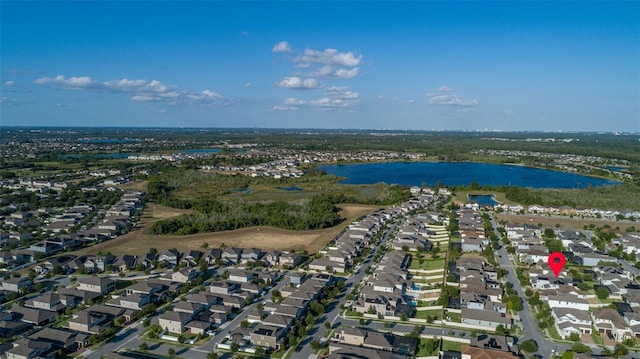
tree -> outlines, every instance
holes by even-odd
[[[600,287],[596,290],[596,294],[599,299],[606,299],[609,297],[609,293],[607,289],[604,287]]]
[[[148,344],[146,342],[142,342],[139,346],[139,349],[142,351],[147,351],[148,349]]]
[[[574,332],[572,332],[569,336],[569,340],[576,342],[580,341],[580,335],[578,333]]]
[[[272,301],[277,302],[281,301],[283,299],[280,291],[274,289],[271,293],[271,297]]]
[[[407,321],[408,319],[408,317],[406,313],[402,312],[400,315],[400,320],[403,321]]]
[[[526,340],[520,344],[520,349],[529,353],[532,353],[537,351],[538,349],[537,343],[532,340]]]
[[[209,246],[210,245],[206,242],[203,242],[200,247],[202,249],[207,249]]]
[[[236,352],[240,349],[240,347],[238,343],[234,342],[232,342],[230,346],[230,350],[235,353]]]
[[[207,355],[207,359],[218,359],[219,357],[217,353],[213,352],[209,352]]]
[[[620,356],[628,355],[629,353],[629,352],[628,348],[624,345],[619,343],[615,345],[613,355],[617,358]]]
[[[322,342],[321,344],[318,340],[314,340],[310,342],[310,344],[314,354],[317,354],[318,352],[322,347]]]
[[[575,353],[590,353],[592,352],[591,348],[581,343],[577,342],[572,345],[572,351]]]
[[[327,321],[325,321],[324,326],[327,330],[331,329],[331,324]]]
[[[573,359],[573,352],[571,351],[565,351],[562,356],[561,359]]]
[[[170,357],[174,357],[175,355],[175,349],[171,348],[168,349],[168,354]]]

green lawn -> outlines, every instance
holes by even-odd
[[[437,318],[433,320],[438,320],[442,318],[442,310],[436,309],[438,310],[431,310],[417,311],[416,314],[415,318],[423,319],[427,320],[427,317],[431,317],[433,319],[434,315]]]
[[[445,260],[444,258],[437,258],[439,259],[431,260],[424,260],[422,264],[420,264],[419,260],[416,259],[412,260],[411,264],[409,268],[409,269],[420,270],[418,269],[425,270],[431,270],[444,268]]]
[[[451,318],[450,321],[454,322],[461,323],[461,314],[459,313],[447,312],[446,315],[447,316]]]
[[[450,351],[456,351],[460,352],[461,350],[462,343],[456,342],[448,341],[444,340],[446,341],[443,341],[442,348],[443,351],[449,350]]]
[[[432,345],[433,344],[435,344],[433,339],[421,338],[419,339],[418,352],[416,353],[416,357],[420,357],[437,355],[439,350],[439,348],[435,348],[435,350],[431,351]]]

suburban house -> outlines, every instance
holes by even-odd
[[[6,291],[13,292],[19,292],[28,291],[31,287],[32,281],[26,277],[13,277],[2,281],[2,289]]]
[[[191,315],[182,312],[168,311],[160,315],[158,322],[162,329],[167,331],[173,333],[181,334],[185,332],[185,326],[191,319]]]
[[[277,350],[281,347],[284,338],[286,333],[285,329],[281,327],[276,327],[263,324],[260,324],[254,328],[250,335],[250,340],[252,345],[265,347]]]
[[[566,294],[559,295],[549,295],[547,299],[548,299],[548,303],[551,308],[569,308],[584,311],[589,311],[589,306],[588,301],[584,299],[577,296]]]
[[[592,330],[592,322],[588,312],[571,308],[556,308],[552,308],[552,316],[554,319],[554,324],[559,334],[564,338],[569,337],[572,333],[576,333],[580,335],[585,334],[591,334]]]
[[[611,338],[619,342],[632,337],[631,331],[627,324],[619,313],[613,309],[609,308],[602,308],[593,311],[591,314],[595,328],[602,334],[606,334]]]
[[[107,278],[92,276],[85,278],[80,280],[77,289],[80,290],[98,293],[102,295],[108,294],[116,289],[116,283],[114,280]]]
[[[463,308],[461,310],[461,322],[466,324],[485,327],[490,327],[494,329],[501,325],[502,325],[506,328],[510,328],[512,324],[512,319],[506,314],[491,310],[479,310]]]
[[[279,265],[285,268],[293,268],[301,264],[304,260],[305,256],[301,254],[295,253],[282,253],[280,256],[279,261]]]

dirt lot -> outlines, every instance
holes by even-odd
[[[549,227],[553,228],[559,223],[561,227],[572,228],[579,230],[583,229],[584,225],[588,225],[593,223],[596,227],[601,227],[608,224],[612,228],[618,228],[623,231],[627,228],[633,226],[639,229],[640,225],[639,223],[624,221],[613,221],[598,219],[590,219],[572,218],[564,216],[556,216],[528,215],[506,214],[496,214],[496,218],[500,221],[505,220],[510,223],[514,223],[521,224],[525,223],[536,224],[542,223],[544,227]]]
[[[282,250],[307,250],[311,253],[317,252],[337,234],[351,222],[359,217],[377,210],[380,206],[359,205],[349,204],[340,205],[342,217],[347,218],[344,222],[337,226],[328,229],[308,231],[292,231],[269,227],[254,227],[215,233],[204,233],[185,236],[152,236],[147,234],[148,229],[155,221],[191,212],[151,204],[144,212],[138,225],[132,232],[114,239],[79,251],[74,254],[96,254],[102,251],[108,251],[116,255],[129,254],[144,255],[152,246],[160,251],[174,247],[181,251],[192,249],[199,249],[204,242],[208,243],[209,247],[220,247],[223,242],[226,246],[243,247],[258,247],[265,250],[277,249]]]

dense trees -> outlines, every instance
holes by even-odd
[[[185,215],[171,219],[156,222],[150,229],[150,234],[169,234],[184,235],[202,232],[212,232],[230,230],[253,226],[260,226],[264,225],[293,230],[303,230],[327,228],[336,225],[342,220],[335,205],[341,199],[327,194],[321,194],[313,197],[302,204],[288,203],[281,201],[276,201],[268,203],[224,203],[214,200],[207,201],[201,200],[173,200],[174,207],[198,210],[201,214]]]

